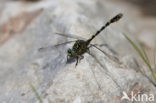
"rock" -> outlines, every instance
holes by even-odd
[[[105,51],[107,55],[101,52],[95,48],[91,48],[90,51],[91,55],[87,54],[84,54],[84,58],[75,68],[75,62],[73,62],[66,64],[66,52],[68,48],[71,48],[72,44],[64,45],[55,48],[51,48],[44,51],[39,51],[39,48],[50,46],[72,40],[72,39],[55,34],[55,32],[73,34],[77,37],[80,36],[87,39],[93,34],[111,18],[118,13],[123,12],[118,6],[114,7],[114,5],[107,1],[104,2],[96,0],[92,1],[88,0],[70,0],[66,1],[62,0],[55,1],[45,0],[42,1],[28,4],[23,2],[7,2],[2,9],[0,20],[1,27],[0,31],[1,35],[0,44],[1,44],[0,51],[0,99],[1,103],[38,103],[39,101],[30,87],[30,83],[36,88],[44,103],[85,103],[89,102],[94,103],[122,103],[129,102],[126,100],[120,101],[125,91],[129,96],[133,90],[134,94],[142,93],[156,95],[155,91],[156,89],[154,85],[141,73],[127,67],[124,63],[120,63],[117,59],[113,59],[108,56],[111,55],[115,58],[121,53],[119,52],[130,45],[128,43],[121,34],[123,26],[127,24],[124,18],[118,22],[113,24],[104,31],[93,40],[92,43],[97,44],[104,44],[100,48]]]

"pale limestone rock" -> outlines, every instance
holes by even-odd
[[[75,69],[75,62],[66,64],[66,49],[72,46],[72,44],[66,45],[43,52],[39,52],[38,49],[45,46],[49,46],[71,40],[70,38],[62,37],[54,34],[54,32],[69,33],[77,35],[87,39],[101,27],[108,20],[119,12],[127,12],[120,9],[120,7],[107,1],[103,2],[97,0],[93,1],[89,0],[44,0],[39,2],[30,4],[19,2],[10,2],[6,3],[1,16],[1,24],[6,31],[0,34],[4,37],[3,41],[4,41],[0,48],[0,99],[1,103],[39,103],[34,93],[30,87],[30,83],[33,84],[41,97],[44,103],[89,103],[87,102],[96,103],[125,103],[128,101],[121,101],[122,93],[124,91],[128,93],[134,90],[143,91],[147,91],[144,93],[151,93],[155,95],[156,88],[153,85],[146,77],[139,72],[137,72],[133,69],[129,69],[125,64],[114,61],[93,47],[90,51],[93,57],[88,54],[84,54],[84,58]],[[129,46],[128,43],[121,34],[123,28],[127,23],[124,18],[118,22],[113,24],[95,38],[92,43],[107,44],[101,48],[111,55],[118,56],[124,49]],[[24,14],[20,19],[15,19]],[[11,24],[5,23],[12,20]],[[13,26],[17,25],[18,29]],[[12,5],[8,9],[8,5]]]

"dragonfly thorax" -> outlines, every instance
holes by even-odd
[[[88,45],[86,41],[82,40],[77,40],[73,46],[72,49],[68,49],[67,54],[67,56],[73,58],[74,57],[78,57],[85,53],[88,49]]]

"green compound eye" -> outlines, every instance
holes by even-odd
[[[67,50],[69,51],[67,51],[69,56],[75,56],[75,51],[74,51],[70,49]]]
[[[75,56],[75,51],[71,50],[72,57],[73,56]]]
[[[71,54],[71,49],[68,49],[67,53],[70,54]]]

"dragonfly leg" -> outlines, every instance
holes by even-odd
[[[76,67],[79,61],[78,59],[79,59],[78,55],[76,58],[76,62],[75,67]]]
[[[85,57],[81,55],[79,58],[79,62]]]
[[[75,68],[77,66],[80,61],[85,57],[81,55],[80,55],[76,57],[76,61]]]
[[[87,53],[91,54],[90,53],[90,48],[89,50],[90,47],[87,48]]]

